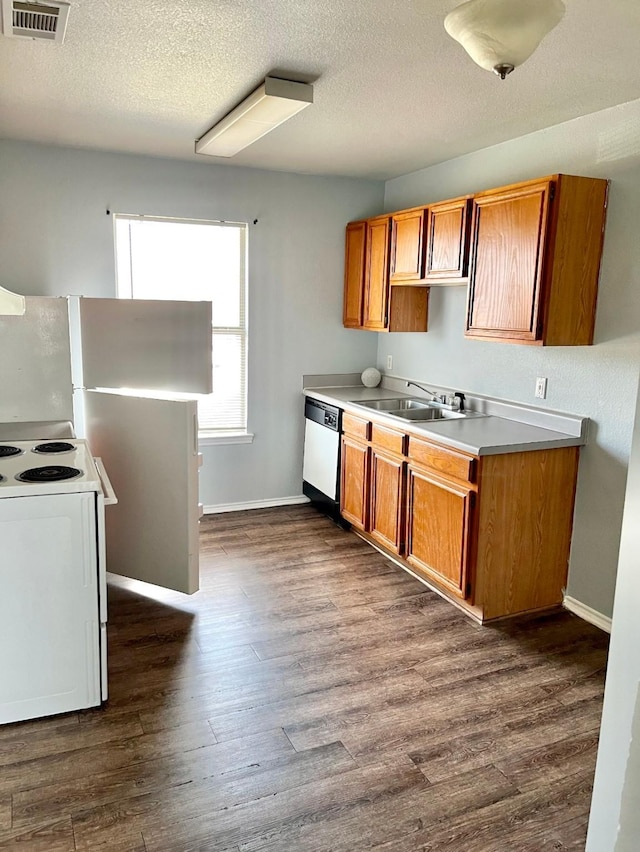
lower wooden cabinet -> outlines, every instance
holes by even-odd
[[[409,564],[419,569],[443,585],[456,596],[468,599],[471,595],[471,584],[469,580],[471,528],[472,509],[475,493],[470,487],[439,479],[411,465],[408,469],[406,559]]]
[[[358,529],[364,531],[368,530],[370,449],[368,445],[347,435],[342,435],[340,508],[342,516]]]
[[[371,451],[370,498],[370,534],[373,539],[396,554],[402,553],[404,542],[404,514],[406,462],[402,459],[379,450],[374,444]]]
[[[579,447],[507,453],[479,457],[388,427],[386,421],[371,421],[345,413],[343,420],[341,488],[341,514],[368,539],[401,561],[412,571],[482,622],[556,606],[562,602],[568,567]]]

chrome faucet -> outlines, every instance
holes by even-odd
[[[415,386],[427,393],[431,395],[433,399],[439,402],[444,403],[446,402],[446,395],[437,393],[431,390],[420,384],[413,381],[406,381],[406,387]]]
[[[453,395],[439,394],[416,382],[412,381],[406,381],[406,387],[414,386],[431,395],[433,401],[442,406],[460,411],[464,411],[465,403],[465,394],[457,391]]]

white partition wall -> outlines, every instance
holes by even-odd
[[[32,421],[70,421],[73,415],[69,331],[67,302],[65,298],[27,297],[25,314],[21,316],[0,316],[0,423]]]
[[[197,592],[199,583],[198,522],[198,462],[196,401],[192,400],[176,400],[131,396],[117,393],[85,391],[86,427],[92,451],[103,460],[119,502],[106,512],[107,571],[187,593]]]
[[[82,340],[82,358],[85,388],[130,388],[189,393],[210,393],[212,380],[211,343],[211,302],[81,298],[79,302]]]

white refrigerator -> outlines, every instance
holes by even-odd
[[[77,436],[87,438],[93,455],[101,457],[119,501],[106,512],[107,571],[187,593],[194,593],[199,588],[198,523],[201,512],[198,500],[199,457],[196,395],[212,392],[211,329],[211,302],[28,297],[24,316],[0,316],[0,426],[7,439],[36,436],[40,424],[48,423],[51,430],[71,420]]]

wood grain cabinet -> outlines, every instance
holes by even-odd
[[[427,207],[420,207],[392,214],[391,262],[390,285],[412,283],[418,286],[466,283],[468,274],[471,198],[467,196]]]
[[[407,437],[399,432],[373,424],[372,428],[369,509],[370,526],[369,531],[372,538],[392,552],[399,554],[404,553],[405,519],[405,484],[407,464],[404,455]]]
[[[429,284],[442,283],[451,284],[466,283],[468,275],[471,215],[471,198],[465,197],[433,205],[428,209],[427,244],[423,279]]]
[[[427,331],[428,291],[426,287],[401,286],[390,288],[390,258],[391,220],[389,216],[381,216],[366,220],[349,223],[346,230],[345,257],[345,279],[343,313],[343,323],[345,327],[373,331],[396,332]]]
[[[340,508],[342,516],[358,529],[368,532],[369,490],[370,449],[366,444],[347,435],[343,435],[341,450],[341,483]]]
[[[392,229],[390,282],[409,282],[422,280],[424,271],[425,245],[425,236],[427,217],[427,209],[422,207],[396,213],[391,216]]]
[[[348,223],[346,230],[345,251],[345,278],[343,312],[343,325],[348,328],[378,331],[387,330],[389,322],[389,272],[390,220],[387,215],[367,220]]]
[[[469,577],[472,505],[475,495],[471,488],[458,483],[441,479],[414,465],[408,467],[406,559],[412,567],[421,569],[426,575],[440,583],[454,595],[464,598],[472,596]]]
[[[342,420],[343,426],[343,434],[341,438],[341,473],[340,508],[342,516],[358,529],[368,532],[369,526],[370,462],[370,448],[369,441],[371,424],[367,420],[345,413]]]
[[[508,453],[478,457],[386,426],[374,418],[370,421],[344,414],[341,512],[362,534],[482,622],[557,606],[562,602],[568,567],[578,456],[578,447]]]
[[[362,327],[367,330],[383,331],[388,327],[389,279],[390,219],[385,216],[369,220],[367,226],[365,257],[364,288],[364,302]]]
[[[348,224],[346,234],[344,310],[344,326],[350,328],[390,332],[427,331],[429,288],[435,285],[469,283],[465,335],[469,338],[535,345],[585,345],[593,342],[597,293],[607,201],[608,180],[554,174],[543,178]]]
[[[606,180],[560,175],[477,194],[473,199],[473,212],[470,271],[466,327],[466,337],[539,345],[585,345],[593,342],[597,290],[604,230],[608,184]]]
[[[475,479],[477,458],[411,436],[409,440],[408,453],[406,558],[410,565],[441,584],[456,597],[472,598],[470,547],[474,533],[472,525],[476,486],[471,480]]]
[[[343,314],[343,325],[348,328],[361,328],[363,321],[365,253],[367,226],[366,221],[350,222],[346,228],[345,251],[345,276]]]

